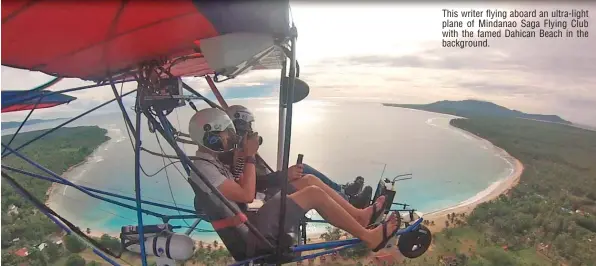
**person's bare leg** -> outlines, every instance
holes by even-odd
[[[347,231],[358,238],[362,238],[366,236],[367,230],[344,208],[330,197],[323,189],[317,186],[306,186],[301,188],[296,192],[287,197],[290,198],[304,210],[314,209],[327,221],[331,224],[343,230]]]
[[[327,221],[332,225],[344,230],[365,242],[369,248],[374,248],[380,244],[383,238],[383,230],[381,225],[370,231],[364,227],[339,204],[334,200],[321,188],[317,186],[307,186],[287,197],[291,199],[304,210],[314,209]],[[387,230],[388,234],[397,228],[397,219],[395,214],[391,215]]]
[[[315,176],[311,175],[306,175],[290,183],[298,190],[310,186],[316,186],[320,188],[325,192],[336,202],[343,208],[353,217],[357,220],[360,225],[367,226],[373,213],[373,208],[374,207],[370,206],[364,209],[358,209],[352,205],[335,190],[328,186]],[[384,205],[385,197],[383,196],[378,198],[374,204],[377,205],[377,209],[380,209]]]
[[[365,243],[370,249],[374,249],[382,242],[385,233],[382,225],[368,231],[370,232],[368,240],[362,239]],[[387,221],[386,237],[389,238],[391,233],[398,228],[399,224],[396,213],[394,211],[389,217]]]

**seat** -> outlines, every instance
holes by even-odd
[[[385,183],[384,185],[383,180],[381,180],[378,185],[374,195],[372,199],[371,204],[375,204],[373,203],[376,202],[377,198],[381,196],[385,196],[385,200],[383,208],[385,211],[385,213],[388,213],[391,208],[392,205],[396,194],[396,191],[386,188]]]
[[[206,220],[212,224],[216,232],[236,262],[263,255],[274,254],[275,249],[269,248],[250,231],[247,225],[248,221],[246,214],[254,213],[264,204],[264,200],[256,200],[251,203],[246,205],[245,213],[234,204],[230,204],[237,210],[231,210],[224,202],[228,199],[221,199],[214,194],[204,183],[204,181],[200,180],[201,184],[197,184],[189,179],[188,181],[192,188],[195,194],[195,210],[199,213],[204,213],[207,218]],[[301,233],[294,232],[281,236],[280,243],[283,250],[287,250],[289,255],[290,248]],[[284,256],[281,261],[286,262],[290,261],[296,256]],[[270,258],[262,261],[266,263],[272,262]]]

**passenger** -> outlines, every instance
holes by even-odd
[[[307,164],[303,164],[302,174],[306,175],[310,174],[318,178],[324,183],[336,191],[354,206],[360,209],[364,209],[370,205],[372,190],[371,186],[366,186],[363,192],[364,179],[360,176],[357,177],[354,183],[343,186],[338,184],[319,171]],[[238,135],[242,136],[246,133],[251,134],[254,130],[255,116],[245,107],[241,105],[235,105],[227,107],[226,111],[228,115],[232,120]],[[279,172],[268,173],[260,163],[257,167],[257,191],[276,190],[280,188],[282,178],[280,178]],[[220,160],[230,166],[235,177],[239,177],[242,172],[244,164],[242,156],[239,156],[237,150],[234,152],[228,152],[220,154]],[[296,169],[292,168],[288,172],[296,171]],[[294,167],[301,167],[299,166],[291,166]]]
[[[200,146],[196,153],[199,159],[194,162],[197,168],[203,173],[210,183],[220,191],[226,199],[234,203],[249,203],[253,201],[256,189],[255,155],[259,147],[258,138],[258,133],[246,134],[242,137],[242,155],[245,161],[242,175],[236,183],[230,169],[216,158],[219,153],[233,150],[238,140],[233,123],[224,111],[214,108],[207,108],[195,113],[189,123],[189,132],[192,140]],[[301,167],[295,166],[289,175],[290,184],[286,204],[285,223],[282,228],[287,232],[301,220],[308,211],[314,209],[332,225],[344,230],[360,239],[375,252],[385,247],[390,238],[399,229],[399,221],[394,212],[379,226],[372,229],[366,229],[374,215],[372,207],[364,209],[358,209],[349,204],[345,199],[319,179],[311,175],[302,176]],[[277,239],[279,225],[278,220],[271,217],[279,217],[281,195],[278,193],[270,199],[253,215],[249,215],[249,219],[264,236],[272,240]],[[197,184],[201,183],[193,172],[189,178]],[[382,202],[378,201],[374,204],[380,209]]]

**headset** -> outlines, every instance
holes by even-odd
[[[202,141],[204,146],[214,151],[219,152],[225,152],[223,145],[223,141],[219,134],[219,131],[211,131],[211,128],[212,129],[210,124],[205,124],[203,128],[205,132]],[[232,141],[233,146],[235,146],[235,136],[230,136],[232,137],[228,139]]]

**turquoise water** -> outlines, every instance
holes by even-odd
[[[384,178],[404,173],[413,173],[413,179],[399,182],[397,186],[397,202],[407,202],[424,213],[455,205],[474,196],[510,173],[511,165],[496,154],[494,149],[487,142],[474,138],[449,126],[450,116],[406,109],[385,107],[377,103],[355,103],[306,100],[295,105],[292,136],[291,161],[295,161],[298,153],[305,154],[304,161],[340,183],[350,182],[359,174],[364,177],[368,185],[375,187],[386,163]],[[134,197],[134,153],[120,114],[113,114],[86,118],[72,125],[96,125],[108,129],[111,140],[97,149],[85,164],[70,171],[67,175],[73,182]],[[80,227],[102,232],[119,233],[121,226],[137,223],[137,212],[92,198],[72,188],[57,187],[51,195],[51,207]],[[173,204],[174,200],[179,207],[192,209],[194,196],[190,187],[174,167],[168,167],[167,172],[172,189],[173,199],[169,189],[165,171],[151,177],[141,177],[143,199]],[[257,129],[265,141],[258,152],[275,168],[277,145],[277,100],[269,99],[231,100],[230,104],[243,104],[255,112],[257,119]],[[193,109],[183,108],[168,116],[174,126],[185,132]],[[141,159],[143,168],[150,174],[163,167],[163,159],[142,152]],[[160,151],[154,136],[147,131],[146,120],[143,119],[143,146],[154,151]],[[177,212],[146,206],[142,207],[164,214],[178,214]],[[145,224],[162,222],[157,218],[146,215],[142,217]],[[217,237],[211,233],[194,234],[194,236],[211,239]],[[25,128],[31,130],[52,125],[39,124]],[[162,140],[166,154],[174,153]],[[171,224],[187,226],[184,222],[172,220]],[[195,153],[190,145],[184,145],[187,152]],[[200,228],[210,229],[209,224],[201,223]],[[324,226],[311,229],[320,230]],[[125,202],[134,206],[134,202]]]

